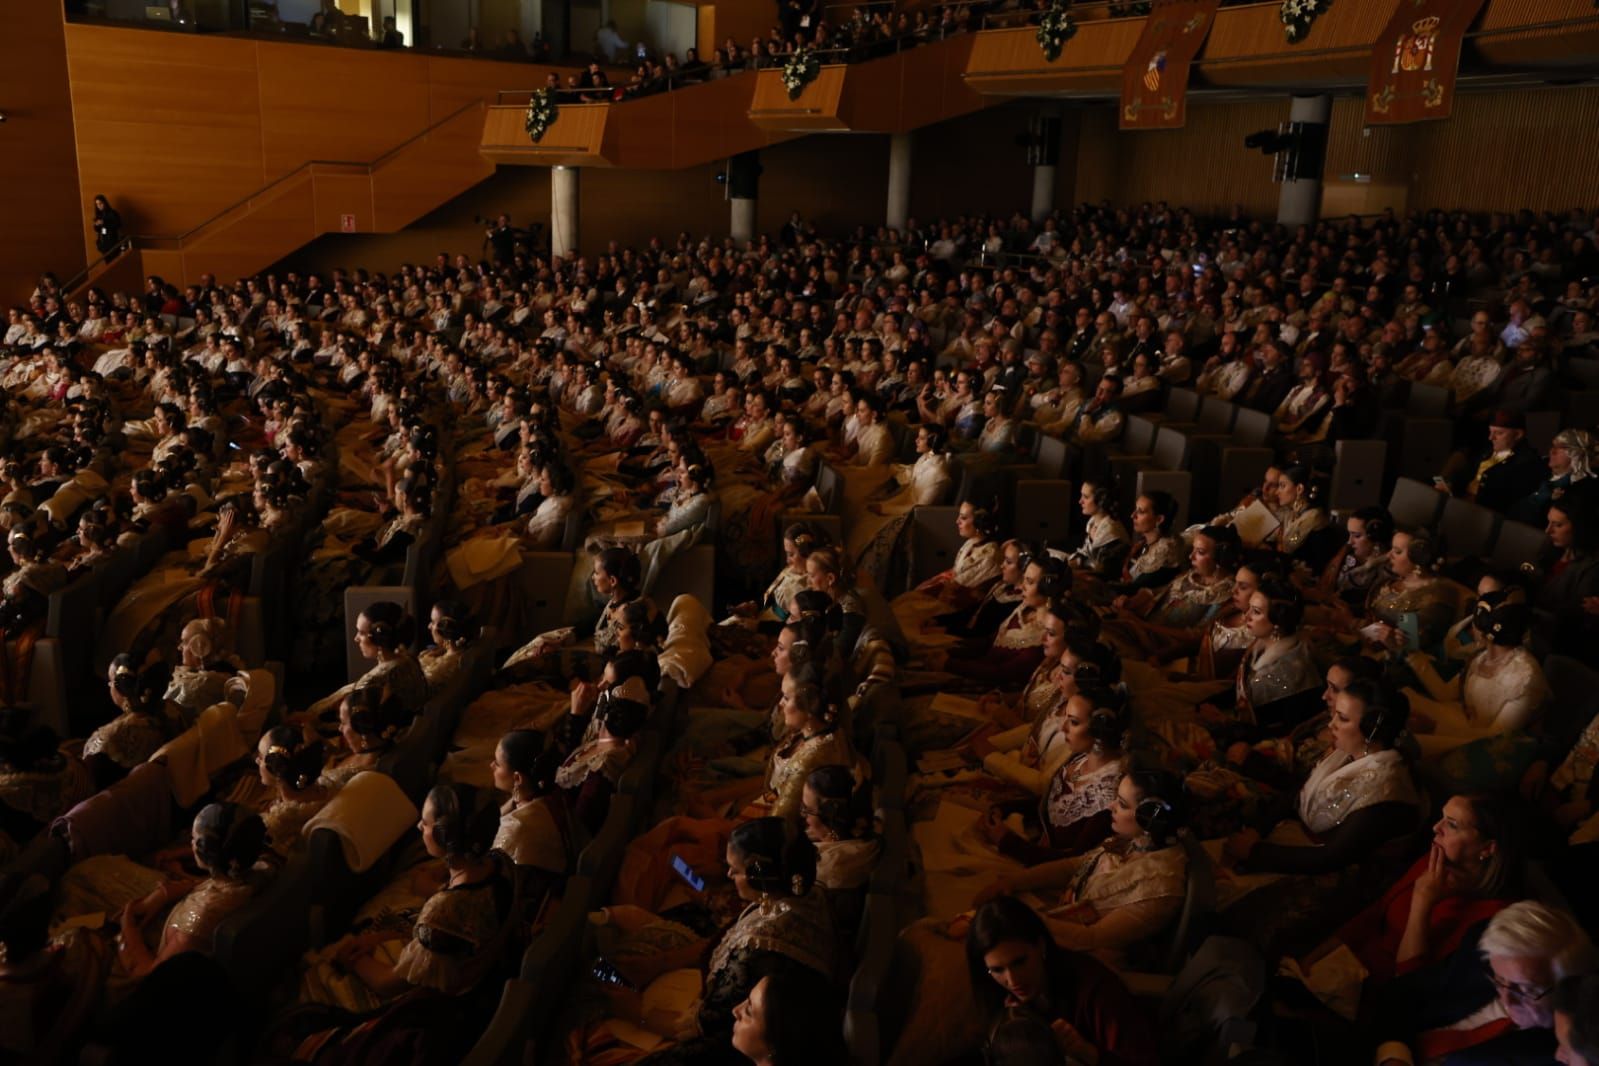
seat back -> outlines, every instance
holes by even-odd
[[[830,514],[840,514],[842,506],[842,479],[836,470],[827,462],[818,463],[815,486],[826,512]]]
[[[307,852],[302,851],[290,859],[254,900],[229,916],[215,930],[213,945],[215,959],[229,975],[239,996],[255,1001],[265,996],[278,975],[289,969],[308,946],[310,927],[307,919],[314,881]]]
[[[1190,422],[1197,420],[1201,407],[1201,399],[1199,394],[1190,388],[1172,388],[1169,393],[1164,413],[1167,420]]]
[[[1451,419],[1410,417],[1405,420],[1401,436],[1402,446],[1398,472],[1403,476],[1427,482],[1443,469],[1453,448],[1454,436],[1454,423]]]
[[[1124,455],[1148,455],[1153,450],[1158,426],[1154,420],[1141,415],[1132,415],[1125,419],[1123,432],[1119,442],[1119,449]]]
[[[1508,519],[1501,522],[1491,555],[1492,566],[1501,570],[1518,570],[1524,565],[1535,563],[1546,541],[1546,535],[1543,529]]]
[[[1174,471],[1185,469],[1188,461],[1190,442],[1186,434],[1170,427],[1163,426],[1157,432],[1151,461],[1161,470]]]
[[[82,662],[87,662],[92,646],[92,638],[99,601],[100,572],[90,569],[51,594],[48,599],[47,617],[44,632],[45,636],[56,638],[66,637],[82,652]]]
[[[1379,440],[1341,440],[1335,446],[1335,462],[1329,493],[1329,505],[1332,510],[1342,512],[1380,504],[1387,448],[1386,442]]]
[[[892,895],[899,893],[908,879],[911,856],[910,839],[904,809],[884,807],[876,811],[875,820],[882,842],[881,856],[870,880],[870,892]]]
[[[1275,461],[1275,454],[1270,448],[1256,447],[1225,446],[1220,450],[1219,467],[1216,479],[1216,498],[1214,502],[1217,510],[1229,509],[1250,492],[1258,490],[1265,472]]]
[[[1252,447],[1264,446],[1271,435],[1273,424],[1272,415],[1267,412],[1246,408],[1238,408],[1232,431],[1232,438],[1235,442]]]
[[[911,563],[911,583],[915,585],[953,566],[956,554],[963,542],[955,527],[958,507],[919,506],[912,512]]]
[[[1397,525],[1408,527],[1434,529],[1447,496],[1426,483],[1407,477],[1401,477],[1396,482],[1388,504],[1388,509]]]
[[[621,862],[627,841],[632,835],[635,797],[618,793],[611,797],[606,819],[600,831],[578,856],[577,871],[579,875],[591,878],[596,885],[609,886],[613,883]]]
[[[858,1066],[878,1066],[885,1056],[883,1027],[878,1015],[879,994],[888,978],[893,962],[898,933],[898,915],[895,897],[875,892],[867,896],[858,945],[858,962],[848,988],[844,1026],[844,1034],[851,1061]]]
[[[1057,479],[1064,476],[1067,462],[1067,449],[1063,440],[1041,433],[1036,439],[1035,464],[1040,478],[1049,479]]]
[[[1072,517],[1076,511],[1073,483],[1065,480],[1035,480],[1021,479],[1016,485],[1013,529],[1017,537],[1030,543],[1048,543],[1054,545],[1064,545],[1071,535]]]
[[[1199,939],[1201,919],[1215,911],[1217,903],[1215,871],[1208,854],[1196,836],[1185,829],[1178,834],[1179,846],[1183,847],[1187,860],[1187,880],[1183,905],[1173,929],[1163,964],[1164,973],[1174,974],[1179,971]]]
[[[1452,406],[1452,393],[1448,387],[1412,382],[1406,402],[1407,413],[1426,418],[1443,418],[1449,416]]]
[[[1561,428],[1562,416],[1559,411],[1530,411],[1525,414],[1526,438],[1530,446],[1540,454],[1546,454],[1554,438]]]
[[[877,784],[876,794],[878,807],[884,809],[900,809],[906,804],[908,789],[908,757],[905,749],[899,741],[885,737],[878,742],[873,763],[873,769]]]
[[[1445,502],[1439,527],[1445,552],[1452,557],[1478,558],[1488,554],[1494,543],[1500,519],[1496,513],[1467,500],[1451,497]]]
[[[1230,434],[1239,409],[1232,402],[1213,396],[1207,396],[1202,399],[1197,420],[1198,431],[1207,434]]]
[[[566,598],[575,562],[575,555],[570,551],[548,552],[524,552],[518,580],[527,634],[535,635],[559,627],[565,615]],[[508,632],[499,635],[499,639],[514,644],[519,634]]]
[[[98,566],[99,580],[97,601],[101,611],[108,612],[113,608],[132,583],[140,574],[137,568],[139,551],[137,543],[118,544]]]
[[[1551,745],[1551,750],[1564,753],[1570,750],[1587,726],[1599,712],[1599,672],[1583,662],[1563,655],[1551,655],[1544,660],[1543,670],[1553,698],[1546,705],[1541,726]]]
[[[136,553],[135,574],[142,575],[152,570],[161,557],[174,546],[171,538],[168,534],[165,527],[157,525],[147,530],[134,542]]]
[[[716,550],[712,544],[702,542],[677,552],[657,573],[653,584],[648,584],[645,590],[657,603],[669,604],[679,595],[693,595],[710,610],[712,604],[715,585]]]

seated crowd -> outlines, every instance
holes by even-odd
[[[0,587],[0,998],[5,1062],[162,1053],[176,1061],[463,1062],[493,1025],[502,991],[560,936],[583,961],[540,987],[538,1061],[580,1063],[1136,1063],[1220,1061],[1239,1048],[1267,1062],[1599,1063],[1599,910],[1587,889],[1599,868],[1599,676],[1581,663],[1599,624],[1599,517],[1593,436],[1559,401],[1594,360],[1595,236],[1589,216],[1413,214],[1300,229],[1148,205],[1063,211],[1042,223],[971,215],[874,237],[824,238],[799,219],[745,247],[686,236],[560,260],[539,254],[173,285],[153,276],[142,293],[65,293],[47,276],[0,335],[1,517],[11,564]],[[1431,491],[1545,530],[1543,549],[1514,568],[1459,555],[1430,524],[1401,524],[1381,505],[1334,512],[1327,496],[1340,442],[1366,440],[1430,385],[1448,389],[1452,454]],[[1241,500],[1140,490],[1117,445],[1134,415],[1163,418],[1181,389],[1270,418],[1265,474]],[[95,674],[54,723],[30,702],[54,603],[92,582],[102,606],[81,647]],[[1072,486],[1040,538],[1029,508],[1062,483]],[[1528,424],[1555,430],[1537,453]]]

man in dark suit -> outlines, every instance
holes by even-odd
[[[1488,442],[1484,451],[1458,466],[1448,478],[1438,478],[1440,488],[1496,511],[1505,512],[1537,489],[1546,476],[1547,467],[1535,451],[1525,440],[1525,421],[1519,412],[1497,411],[1488,429]]]
[[[1245,406],[1264,412],[1274,412],[1295,385],[1293,369],[1288,364],[1281,342],[1272,340],[1261,346],[1261,374],[1248,389],[1247,398],[1243,401]]]
[[[486,236],[492,248],[494,261],[498,263],[509,263],[514,256],[516,244],[520,234],[511,224],[509,216],[501,213],[496,220],[495,224],[486,231]]]

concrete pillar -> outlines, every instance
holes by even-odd
[[[1286,226],[1312,225],[1319,217],[1328,126],[1331,112],[1331,95],[1305,96],[1294,95],[1291,100],[1289,121],[1297,132],[1297,147],[1291,156],[1291,165],[1280,186],[1278,222]]]
[[[753,240],[756,234],[759,179],[762,172],[758,151],[750,151],[730,157],[726,171],[727,193],[730,204],[730,234],[735,242],[742,244]]]
[[[886,222],[889,227],[903,229],[908,221],[912,154],[912,135],[908,132],[891,135],[889,159]]]
[[[730,197],[730,234],[737,244],[742,245],[754,239],[756,228],[757,202],[756,198]]]
[[[553,256],[565,257],[577,253],[579,238],[579,168],[567,166],[553,166],[551,173],[551,219],[550,226],[551,248]]]
[[[1054,210],[1054,204],[1057,170],[1056,165],[1038,165],[1033,168],[1033,185],[1031,207],[1031,219],[1035,224],[1043,222]]]

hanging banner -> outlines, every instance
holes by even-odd
[[[1121,129],[1181,129],[1186,120],[1186,95],[1190,67],[1214,22],[1220,0],[1156,0],[1123,71],[1119,123]]]
[[[1366,125],[1401,124],[1446,118],[1450,114],[1464,35],[1483,6],[1485,0],[1402,0],[1374,46],[1366,95],[1365,119]]]

